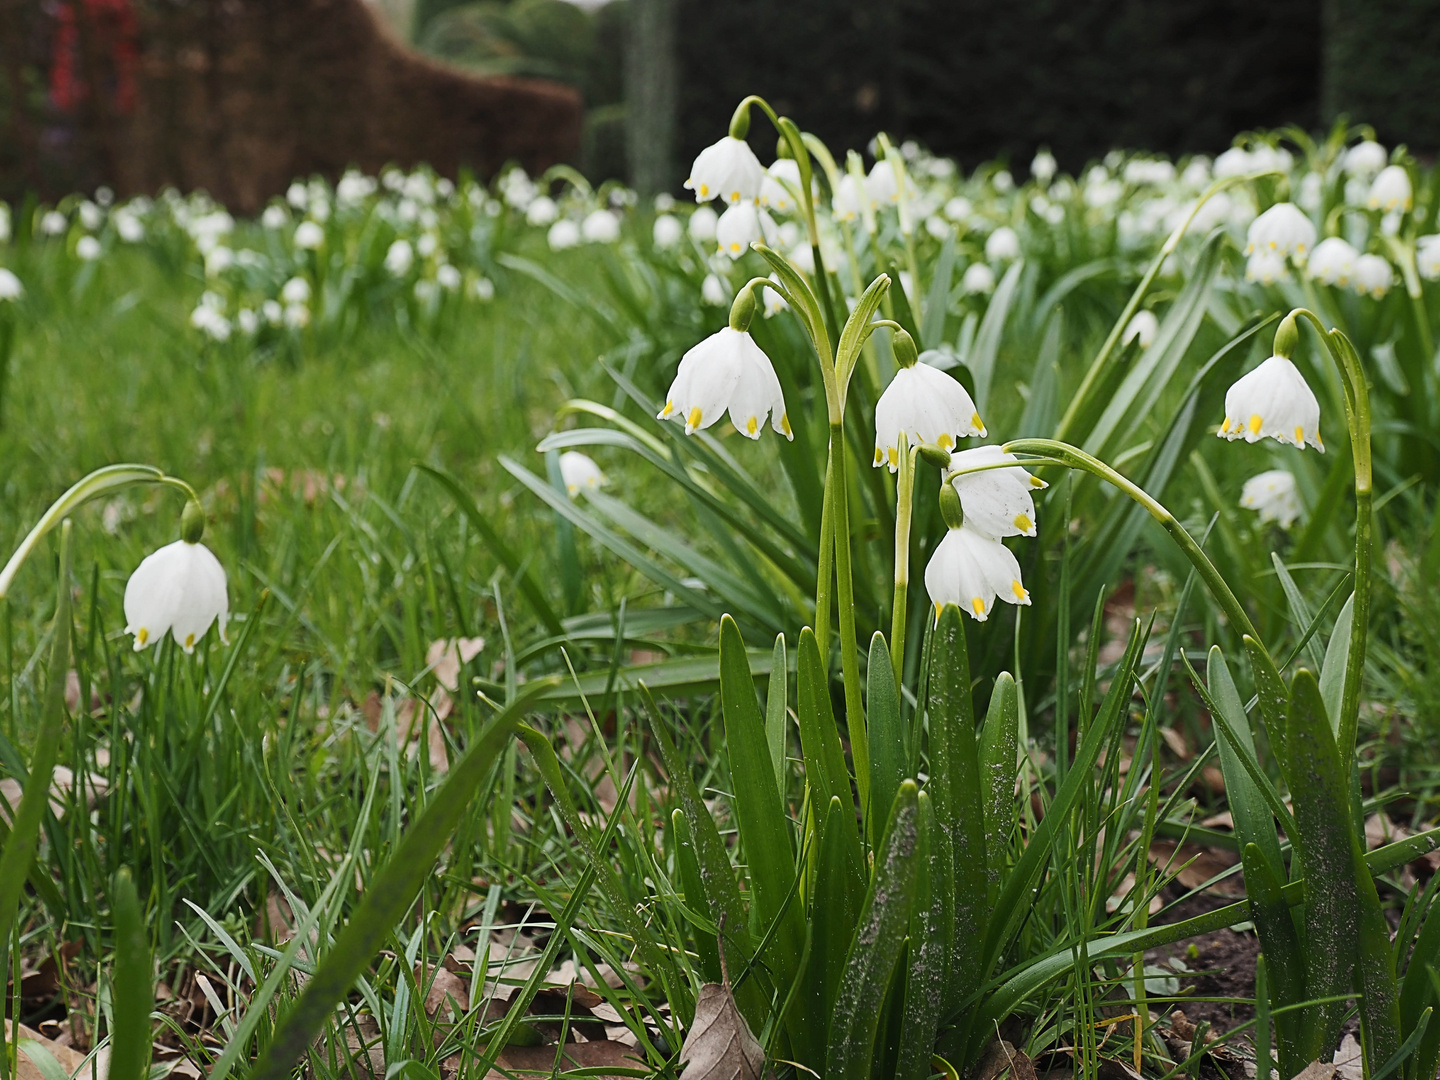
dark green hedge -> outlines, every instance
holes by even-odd
[[[1409,143],[1413,149],[1432,153],[1440,148],[1440,0],[1325,0],[1325,72],[1323,102],[1327,115],[1347,113],[1352,119],[1373,123],[1382,141]]]

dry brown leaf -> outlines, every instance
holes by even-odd
[[[596,1040],[579,1043],[567,1043],[562,1047],[553,1044],[528,1047],[509,1046],[501,1055],[497,1065],[512,1073],[534,1073],[551,1075],[556,1063],[557,1051],[561,1052],[559,1070],[618,1068],[630,1070],[644,1068],[645,1060],[629,1047],[610,1040]],[[505,1074],[497,1069],[487,1073],[486,1080],[508,1080]],[[622,1080],[617,1074],[592,1073],[596,1080]]]
[[[453,693],[458,691],[458,679],[461,668],[483,650],[485,642],[483,638],[441,639],[431,642],[427,650],[426,663],[442,687]]]
[[[1149,851],[1150,861],[1166,872],[1174,875],[1181,885],[1188,889],[1196,889],[1233,866],[1234,862],[1215,851],[1187,842],[1179,845],[1169,840],[1154,840]],[[1243,886],[1239,878],[1233,876],[1214,883],[1208,891],[1220,896],[1239,898],[1244,895]]]
[[[1121,881],[1113,894],[1106,901],[1106,912],[1112,914],[1120,909],[1124,905],[1134,903],[1131,893],[1135,886],[1136,880],[1133,872],[1129,872]],[[1165,904],[1162,897],[1157,893],[1151,896],[1148,906],[1150,915],[1158,914]]]
[[[1160,728],[1161,737],[1175,756],[1182,761],[1188,760],[1193,756],[1184,734],[1171,728]]]
[[[702,986],[696,1005],[695,1018],[682,1045],[681,1059],[685,1063],[680,1074],[681,1080],[760,1080],[764,1073],[764,1052],[736,1007],[729,985],[708,983]]]
[[[415,973],[418,984],[423,987],[429,982],[425,1005],[426,1014],[433,1018],[444,1009],[452,1009],[457,1016],[464,1014],[469,1008],[468,987],[464,980],[444,966],[434,970],[432,981],[430,971],[420,964]]]
[[[1322,1063],[1317,1060],[1311,1063],[1295,1076],[1292,1080],[1334,1080],[1336,1073],[1336,1067],[1330,1063]]]
[[[18,1038],[32,1040],[51,1055],[68,1074],[74,1074],[86,1057],[72,1048],[48,1038],[39,1032],[22,1024],[18,1028]],[[44,1080],[44,1075],[38,1066],[26,1055],[25,1048],[21,1047],[15,1080]],[[7,1043],[16,1038],[17,1030],[9,1019],[3,1020]],[[93,1080],[87,1071],[78,1080]]]
[[[1206,828],[1217,828],[1234,829],[1234,822],[1232,813],[1227,810],[1211,816],[1202,820],[1200,824]]]
[[[1347,1033],[1333,1056],[1333,1061],[1339,1080],[1363,1080],[1364,1073],[1363,1062],[1363,1052],[1353,1034]]]
[[[66,808],[66,802],[76,783],[74,772],[64,765],[57,765],[53,771],[50,792],[51,807],[57,818],[63,818]],[[19,782],[13,778],[8,777],[0,781],[0,818],[7,826],[11,824],[13,813],[21,801],[23,790]],[[104,796],[109,789],[105,777],[87,772],[85,793],[87,807],[93,808],[100,797]]]

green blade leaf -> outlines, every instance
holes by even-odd
[[[984,796],[985,845],[987,864],[987,896],[992,904],[998,896],[1000,880],[1008,868],[1010,845],[1017,809],[1015,790],[1019,736],[1019,710],[1017,685],[1009,672],[1002,672],[996,679],[981,735],[980,766]]]
[[[1354,593],[1352,592],[1337,617],[1320,671],[1319,686],[1332,727],[1337,733],[1343,694],[1345,673],[1348,662],[1354,613]]]
[[[853,811],[837,797],[830,800],[821,819],[820,846],[810,918],[811,950],[805,978],[808,987],[805,1026],[812,1030],[811,1061],[817,1067],[823,1063],[830,1032],[829,1020],[835,1005],[846,963],[849,944],[855,932],[866,888],[863,872],[856,858],[856,849],[847,839],[845,820],[847,816],[853,821]]]
[[[148,1073],[152,1046],[151,1007],[155,999],[149,937],[138,895],[128,869],[123,869],[116,875],[112,905],[116,939],[116,958],[112,981],[112,1001],[114,1024],[111,1043],[110,1076],[114,1080],[144,1080]]]
[[[1003,331],[1025,262],[1018,258],[1001,280],[990,300],[973,345],[965,359],[966,365],[974,378],[975,388],[974,400],[982,418],[990,404],[990,393]]]
[[[777,635],[772,655],[765,716],[766,738],[774,768],[777,787],[783,802],[786,793],[787,765],[787,698],[788,668],[784,633]]]
[[[803,628],[799,639],[797,669],[797,711],[806,777],[812,793],[812,805],[826,808],[832,798],[839,798],[843,804],[853,806],[849,776],[829,694],[829,683],[813,630]],[[856,844],[858,849],[858,829],[852,828]]]
[[[899,959],[905,948],[916,887],[919,844],[918,790],[913,781],[905,781],[896,799],[851,945],[830,1022],[830,1032],[824,1074],[829,1080],[869,1080],[876,1035],[887,993]]]
[[[941,1013],[945,982],[945,958],[948,939],[941,925],[944,913],[940,892],[935,888],[935,877],[940,865],[934,854],[940,837],[932,800],[923,790],[918,797],[920,836],[914,906],[911,913],[909,969],[906,984],[896,1071],[897,1080],[923,1080],[931,1075],[930,1063]]]
[[[883,634],[877,631],[872,638],[868,661],[866,711],[868,721],[871,768],[870,806],[864,817],[872,832],[871,843],[878,843],[881,824],[888,820],[890,809],[906,771],[909,758],[902,726],[900,700],[887,643]]]
[[[1242,852],[1246,889],[1252,914],[1267,962],[1272,1010],[1306,1001],[1304,962],[1304,953],[1290,907],[1283,897],[1283,882],[1257,845],[1248,842]],[[1313,1021],[1310,1008],[1274,1013],[1281,1075],[1295,1076],[1309,1061],[1302,1059],[1301,1034]]]

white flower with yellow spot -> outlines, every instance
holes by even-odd
[[[766,212],[760,209],[752,202],[743,202],[731,206],[721,215],[716,225],[715,236],[718,252],[734,260],[740,258],[754,242],[771,239],[776,231],[775,225]]]
[[[1240,500],[1241,507],[1259,512],[1259,523],[1277,522],[1282,529],[1288,529],[1299,517],[1302,510],[1295,477],[1289,471],[1276,469],[1264,472],[1249,479],[1244,484]]]
[[[1228,390],[1225,399],[1225,416],[1218,435],[1229,440],[1243,438],[1251,444],[1267,437],[1302,448],[1308,445],[1325,452],[1319,431],[1319,403],[1293,361],[1283,356],[1271,356],[1255,369],[1240,378]]]
[[[1245,254],[1250,255],[1260,252],[1270,252],[1303,262],[1316,243],[1316,230],[1314,224],[1295,204],[1286,202],[1274,205],[1254,219],[1249,226]]]
[[[926,443],[952,450],[961,438],[987,433],[973,401],[963,385],[951,376],[927,364],[914,363],[899,369],[877,403],[875,411],[876,438],[873,464],[876,468],[886,464],[894,473],[899,467],[899,436],[903,430],[911,447]]]
[[[701,152],[692,165],[690,175],[683,186],[695,192],[697,202],[706,202],[719,197],[733,206],[743,201],[752,201],[758,197],[764,177],[764,169],[747,143],[742,139],[728,135]]]
[[[562,479],[569,497],[573,499],[583,491],[594,491],[608,484],[608,479],[596,462],[585,454],[577,451],[566,451],[560,455],[558,463]]]
[[[779,158],[765,172],[758,195],[758,203],[777,214],[789,214],[797,209],[797,197],[801,191],[801,178],[799,164],[792,158]]]
[[[1285,257],[1278,252],[1265,250],[1257,250],[1247,258],[1245,280],[1268,286],[1288,278],[1289,274]]]
[[[1360,255],[1356,260],[1353,279],[1353,286],[1356,292],[1363,296],[1370,296],[1379,300],[1387,293],[1393,282],[1394,272],[1390,263],[1382,256],[1372,254]]]
[[[1382,169],[1371,184],[1366,201],[1368,209],[1384,212],[1398,211],[1405,212],[1411,208],[1413,199],[1412,187],[1409,175],[1404,167],[1397,165],[1391,165]]]
[[[168,632],[186,653],[190,653],[212,624],[218,620],[221,640],[226,641],[225,632],[228,610],[225,571],[212,552],[201,543],[179,540],[158,550],[145,558],[129,579],[124,596],[124,609],[127,621],[126,633],[134,635],[134,650],[142,650]]]
[[[1023,584],[1017,559],[1004,544],[970,527],[968,520],[964,524],[950,529],[938,545],[926,568],[925,583],[928,593],[938,612],[945,604],[955,604],[977,621],[986,621],[998,597],[1012,604],[1028,606],[1032,601]]]
[[[756,440],[768,416],[774,430],[793,440],[781,387],[770,360],[747,332],[728,326],[685,352],[658,418],[684,422],[686,435],[712,426],[727,410],[737,431]]]
[[[1344,287],[1348,286],[1353,279],[1359,254],[1353,246],[1341,237],[1330,237],[1321,241],[1316,247],[1307,265],[1307,272],[1315,280],[1323,284]]]
[[[865,195],[861,182],[847,172],[840,179],[835,189],[832,201],[832,215],[837,222],[852,222],[858,220],[863,213]]]
[[[1350,147],[1344,156],[1344,170],[1353,175],[1368,176],[1373,175],[1385,167],[1389,155],[1383,146],[1372,140],[1367,140]]]
[[[1155,339],[1159,325],[1157,316],[1149,310],[1142,310],[1135,313],[1123,332],[1122,339],[1122,345],[1127,345],[1132,341],[1138,341],[1140,349],[1148,349]]]
[[[1049,485],[1020,467],[974,469],[1018,460],[996,446],[981,446],[952,454],[949,479],[960,498],[965,526],[995,539],[1016,535],[1036,536],[1035,511],[1032,493]]]
[[[1427,280],[1440,280],[1440,235],[1426,235],[1418,238],[1416,242],[1416,258],[1418,273]]]

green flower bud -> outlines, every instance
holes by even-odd
[[[748,101],[742,101],[735,111],[730,122],[729,129],[730,136],[743,140],[747,137],[750,124],[750,107]]]
[[[756,311],[757,305],[752,288],[748,287],[741,289],[733,301],[729,317],[729,328],[742,332],[747,332]]]
[[[205,526],[205,515],[203,510],[195,500],[187,500],[181,519],[181,539],[190,544],[198,544],[203,537]]]
[[[960,497],[953,484],[948,481],[942,484],[939,496],[939,504],[942,517],[949,529],[958,529],[963,525],[964,516]]]
[[[897,364],[902,368],[908,368],[914,366],[918,359],[918,350],[912,337],[903,329],[894,331],[892,342],[892,349]]]
[[[952,456],[949,451],[935,444],[922,444],[918,449],[919,456],[929,464],[939,469],[944,470],[949,468]]]
[[[1292,357],[1299,340],[1298,321],[1293,312],[1285,317],[1278,326],[1275,336],[1273,350],[1273,355],[1283,357],[1288,359]]]
[[[788,159],[793,157],[793,155],[789,141],[786,137],[782,136],[777,139],[776,154],[777,158],[784,159]]]

